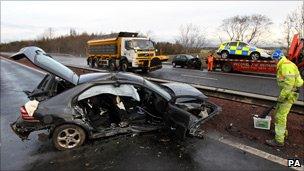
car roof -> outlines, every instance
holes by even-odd
[[[111,81],[128,81],[136,83],[141,84],[144,82],[144,78],[140,76],[133,73],[121,72],[107,72],[103,73],[93,73],[85,74],[81,75],[79,80],[79,84],[93,82],[99,82],[99,83]]]

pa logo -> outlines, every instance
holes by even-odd
[[[302,164],[300,159],[288,159],[288,167],[301,167],[301,163]]]

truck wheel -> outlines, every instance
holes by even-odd
[[[258,60],[260,58],[260,54],[256,52],[254,52],[250,54],[250,59],[253,60]]]
[[[76,148],[80,146],[84,143],[86,136],[85,132],[84,131],[81,127],[71,124],[64,124],[66,125],[62,125],[56,128],[55,129],[53,133],[52,140],[55,147],[57,149],[63,151],[61,150],[66,150]]]
[[[227,63],[224,63],[221,68],[223,72],[231,72],[232,71],[232,67],[231,64]]]
[[[109,62],[109,66],[108,66],[110,71],[116,71],[116,66],[115,61],[111,60]]]
[[[124,72],[127,72],[128,70],[128,64],[126,60],[122,60],[124,61],[121,61],[120,66],[120,70]]]
[[[229,53],[226,51],[222,51],[221,54],[221,58],[225,59],[228,58]]]
[[[142,73],[145,73],[143,74],[148,73],[148,69],[144,68],[143,70],[142,68]]]
[[[92,59],[90,61],[90,66],[91,68],[95,68],[95,61],[96,60]]]

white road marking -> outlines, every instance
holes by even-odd
[[[218,139],[217,140],[223,143],[246,152],[257,156],[265,159],[282,165],[287,167],[287,159],[282,158],[278,156],[276,156],[266,152],[240,143],[234,142],[230,140],[222,138]],[[303,171],[304,167],[304,166],[300,167],[290,167],[295,170]],[[212,137],[210,138],[214,139],[214,137]]]
[[[198,76],[190,75],[186,75],[182,74],[181,76],[188,77],[199,78],[213,80],[219,80],[215,78],[206,77]]]

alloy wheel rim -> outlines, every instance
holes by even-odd
[[[227,56],[227,53],[223,53],[222,56],[222,58],[227,58],[228,54]]]
[[[253,54],[252,57],[253,60],[257,60],[259,55],[257,54]]]
[[[80,142],[81,138],[80,133],[77,129],[71,128],[67,128],[61,131],[60,132],[57,137],[57,141],[60,146],[64,148],[72,148],[77,146]]]

